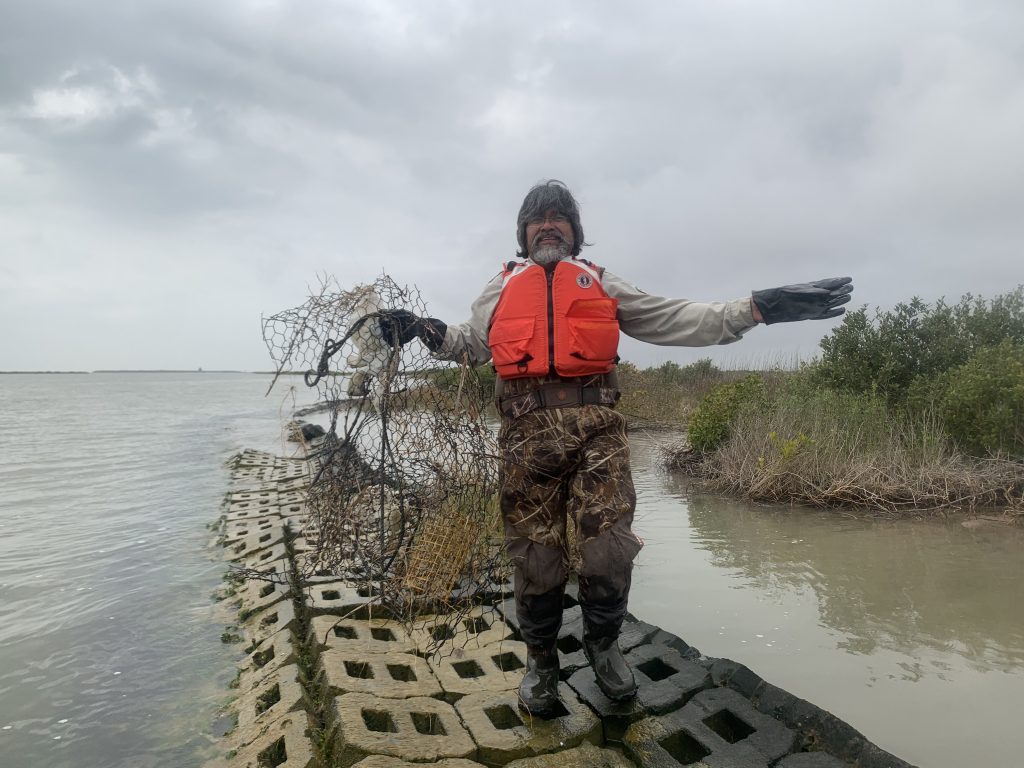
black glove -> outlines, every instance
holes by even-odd
[[[445,323],[435,318],[419,318],[410,311],[401,309],[381,310],[378,321],[384,341],[392,346],[402,346],[416,337],[420,338],[430,351],[435,352],[440,348],[444,340],[447,327]]]
[[[776,288],[753,291],[752,298],[766,324],[814,319],[825,319],[835,317],[846,312],[841,306],[849,301],[853,287],[851,277],[841,277],[821,280],[810,283],[789,285]]]

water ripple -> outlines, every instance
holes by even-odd
[[[229,477],[223,461],[242,447],[272,445],[279,426],[278,403],[261,398],[266,383],[261,377],[241,375],[94,375],[90,376],[0,376],[0,590],[0,729],[0,766],[9,767],[151,766],[155,768],[197,764],[210,757],[210,724],[226,693],[235,653],[221,643],[209,596],[219,584],[224,565],[205,548],[209,537],[204,524],[217,517]]]

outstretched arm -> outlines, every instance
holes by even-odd
[[[622,331],[640,340],[660,345],[700,346],[731,343],[738,340],[750,328],[759,323],[769,324],[814,319],[829,319],[843,314],[853,288],[851,277],[831,278],[812,282],[754,291],[750,297],[724,302],[698,302],[650,295],[606,271],[603,282],[608,293],[619,301],[619,318]]]
[[[732,343],[738,340],[757,323],[753,310],[754,306],[749,297],[740,298],[725,302],[702,302],[651,295],[633,286],[606,270],[601,283],[610,296],[618,300],[618,317],[622,331],[628,335],[649,343],[673,346],[703,346]]]

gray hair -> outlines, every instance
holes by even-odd
[[[576,256],[580,253],[582,246],[586,245],[582,228],[578,203],[564,183],[555,179],[541,181],[531,188],[523,202],[517,218],[517,237],[519,248],[517,258],[526,259],[528,254],[528,245],[526,241],[526,232],[527,222],[534,217],[543,217],[546,211],[553,208],[559,213],[567,217],[571,225],[574,237],[574,241],[571,255]]]

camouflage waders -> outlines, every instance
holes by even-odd
[[[541,408],[514,418],[504,417],[500,428],[501,474],[500,505],[505,526],[506,546],[514,565],[517,609],[521,631],[528,646],[552,649],[561,626],[563,593],[569,570],[567,515],[575,525],[582,562],[579,578],[580,600],[588,636],[616,638],[626,611],[633,561],[643,544],[631,531],[636,498],[629,465],[629,451],[624,418],[608,406],[592,404],[558,408]],[[505,382],[507,392],[515,386],[524,380]]]

